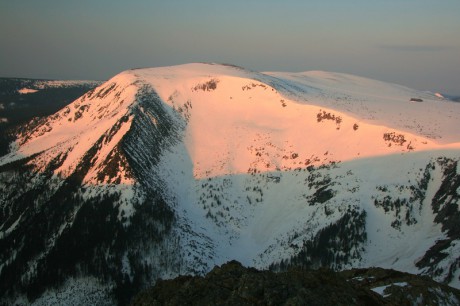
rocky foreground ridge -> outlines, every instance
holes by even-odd
[[[460,290],[435,282],[429,278],[382,268],[355,269],[339,272],[334,272],[328,269],[310,270],[293,269],[287,272],[278,273],[243,267],[238,261],[231,261],[219,267],[217,266],[205,276],[181,276],[175,279],[158,281],[154,287],[144,291],[135,297],[132,302],[132,306],[151,305],[459,305],[460,299]]]

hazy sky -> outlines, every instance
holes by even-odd
[[[400,84],[420,89],[460,95],[460,0],[290,0],[278,1],[234,0],[230,1],[206,0],[133,0],[129,1],[113,0],[0,0],[0,76],[71,79],[106,79],[123,70],[136,67],[152,67],[204,61],[230,63],[261,71],[293,71],[322,70],[350,73]]]

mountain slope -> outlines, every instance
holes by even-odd
[[[62,297],[73,288],[80,288],[83,295],[96,301],[115,299],[124,304],[137,290],[159,279],[188,273],[203,274],[218,264],[234,259],[259,268],[284,269],[291,266],[346,268],[376,266],[429,275],[459,288],[458,223],[460,136],[456,133],[460,116],[460,105],[403,87],[336,73],[314,72],[295,74],[255,72],[232,66],[208,64],[190,64],[179,66],[125,71],[75,101],[52,116],[30,122],[17,137],[10,153],[0,158],[0,246],[4,251],[0,259],[0,283],[5,301],[18,301],[19,296],[44,304],[55,296],[54,287],[59,287]],[[424,102],[410,102],[410,98],[421,98]]]
[[[98,81],[64,81],[10,78],[0,78],[0,155],[5,155],[8,151],[8,143],[14,140],[15,127],[28,121],[37,116],[46,116],[52,114],[82,95],[102,83]]]

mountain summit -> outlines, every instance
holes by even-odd
[[[189,64],[180,66],[131,70],[120,73],[51,116],[33,120],[19,130],[9,154],[0,157],[0,290],[3,302],[72,303],[73,299],[126,303],[137,291],[161,278],[170,278],[182,274],[204,274],[215,266],[234,259],[257,268],[283,270],[291,266],[315,268],[325,266],[335,269],[374,266],[424,274],[455,287],[460,287],[459,251],[460,151],[460,105],[439,99],[436,95],[395,85],[344,74],[317,71],[301,73],[256,72],[229,65],[207,64]]]

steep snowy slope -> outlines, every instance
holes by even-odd
[[[90,90],[103,83],[100,81],[66,81],[44,80],[32,79],[4,78],[0,78],[0,155],[8,154],[8,146],[10,142],[14,140],[15,128],[37,116],[48,116],[67,105]]]
[[[9,154],[0,158],[0,246],[5,251],[0,256],[0,285],[6,301],[29,298],[38,304],[50,302],[57,293],[50,287],[58,287],[63,301],[70,301],[72,287],[94,301],[113,298],[123,304],[140,288],[152,283],[159,277],[166,278],[185,273],[205,273],[215,265],[233,259],[261,268],[284,269],[291,265],[317,267],[322,265],[336,268],[379,266],[428,275],[459,288],[460,240],[458,202],[460,198],[460,137],[459,133],[460,105],[400,86],[342,74],[321,72],[289,73],[260,73],[233,66],[210,64],[189,64],[180,66],[132,70],[121,73],[52,116],[31,122],[18,137]],[[410,102],[413,97],[424,102]]]

